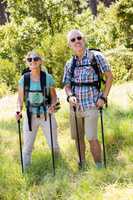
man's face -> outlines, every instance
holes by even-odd
[[[78,52],[82,51],[85,47],[85,41],[83,37],[82,37],[80,33],[76,32],[74,32],[70,34],[69,39],[69,46],[75,53]]]

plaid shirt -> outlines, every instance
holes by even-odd
[[[93,68],[90,64],[91,58],[92,53],[87,49],[86,49],[83,57],[82,60],[78,60],[78,59],[75,55],[76,61],[76,66],[74,72],[74,76],[72,80],[72,78],[71,65],[72,67],[73,58],[72,58],[66,63],[64,72],[63,83],[64,85],[69,84],[71,84],[71,81],[73,81],[77,83],[98,81],[98,77]],[[74,85],[76,86],[72,86],[72,90],[74,95],[76,96],[79,106],[79,110],[91,109],[95,109],[96,107],[96,102],[100,94],[101,95],[98,90],[95,86],[91,87],[85,86],[87,85],[78,86]],[[109,65],[108,65],[106,60],[102,53],[97,51],[93,51],[94,54],[97,62],[99,66],[101,73],[103,73],[110,70]]]

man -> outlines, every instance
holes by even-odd
[[[70,105],[70,119],[72,139],[75,139],[77,150],[80,154],[80,165],[85,163],[85,146],[84,133],[85,133],[90,145],[90,149],[97,168],[102,168],[101,153],[101,147],[98,140],[97,133],[98,113],[98,109],[103,107],[106,102],[112,83],[112,74],[110,69],[104,57],[101,52],[97,51],[91,51],[85,47],[85,38],[82,32],[76,29],[69,31],[67,38],[69,47],[73,50],[74,56],[67,62],[65,67],[63,81],[65,90],[67,95],[67,99]],[[104,91],[102,92],[99,91],[98,75],[91,64],[92,64],[92,59],[93,55],[95,59],[101,73],[105,76],[106,80]],[[76,109],[76,116],[78,125],[79,139],[79,143],[78,140],[76,126],[75,111],[74,106]]]

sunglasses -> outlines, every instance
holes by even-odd
[[[82,38],[83,37],[79,36],[78,37],[70,39],[71,42],[75,42],[77,38],[78,41],[82,40]]]
[[[39,57],[30,57],[26,59],[28,60],[26,61],[30,62],[35,61],[36,62],[42,59]]]

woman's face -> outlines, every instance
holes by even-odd
[[[33,70],[31,69],[36,69],[40,67],[42,63],[42,61],[40,57],[36,54],[31,54],[29,55],[28,55],[27,59],[27,63],[30,69]]]

